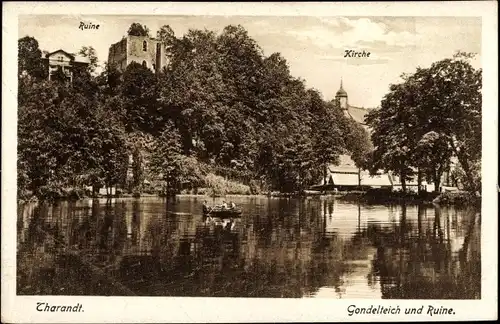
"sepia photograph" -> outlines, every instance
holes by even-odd
[[[159,13],[19,14],[17,24],[17,72],[15,157],[15,205],[17,218],[10,233],[15,235],[12,285],[17,297],[35,297],[28,307],[36,314],[88,313],[85,297],[201,297],[218,301],[219,308],[229,307],[222,298],[308,301],[355,300],[341,309],[345,317],[383,314],[445,319],[460,310],[438,301],[479,301],[484,298],[485,242],[482,234],[486,177],[497,174],[484,170],[484,149],[498,151],[484,142],[485,108],[483,101],[484,33],[482,16],[382,15],[350,15],[226,14],[163,14]],[[409,307],[383,300],[413,301]],[[72,297],[66,301],[48,299],[55,296]],[[485,218],[496,217],[497,211],[490,210]]]

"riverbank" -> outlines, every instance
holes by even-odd
[[[325,199],[332,198],[342,201],[352,203],[361,203],[375,205],[403,204],[409,204],[413,205],[420,204],[429,205],[436,204],[446,206],[454,206],[458,207],[469,206],[481,206],[481,197],[476,196],[467,192],[447,192],[441,193],[427,192],[423,192],[419,194],[410,192],[406,193],[383,190],[355,191],[326,192],[312,191],[306,191],[294,193],[284,193],[275,191],[259,193],[252,193],[248,191],[243,193],[230,193],[218,195],[214,195],[211,191],[201,188],[197,190],[184,190],[174,196],[179,197],[199,197],[203,199],[211,199],[223,197],[228,199],[232,197],[273,198],[292,198],[303,199],[312,198]],[[51,202],[60,201],[74,201],[82,199],[125,198],[137,198],[160,197],[158,193],[120,193],[112,196],[100,195],[92,195],[88,193],[75,194],[74,191],[68,191],[69,195],[61,195],[54,199],[39,199],[34,195],[18,199],[18,204],[26,203],[39,201],[39,200]]]
[[[441,193],[429,192],[421,192],[420,194],[411,192],[410,193],[385,191],[371,190],[370,191],[348,192],[336,194],[337,199],[349,202],[361,202],[369,204],[376,204],[380,205],[391,204],[399,204],[403,203],[408,204],[436,204],[445,206],[449,205],[450,206],[462,207],[467,206],[481,206],[481,197],[479,197],[467,192],[445,192]]]

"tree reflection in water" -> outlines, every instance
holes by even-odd
[[[401,206],[379,207],[346,204],[332,200],[313,200],[241,198],[237,203],[244,209],[243,217],[229,224],[217,220],[205,221],[201,214],[201,203],[195,198],[184,198],[174,203],[159,199],[88,200],[76,203],[63,203],[53,206],[27,204],[19,206],[18,223],[18,294],[189,296],[248,297],[286,297],[293,298],[322,295],[326,290],[331,298],[372,298],[378,289],[378,298],[480,298],[480,216],[476,211],[420,206]]]
[[[450,219],[457,216],[456,212],[445,208],[435,208],[434,218],[430,222],[426,219],[424,207],[418,206],[418,215],[417,224],[406,219],[407,206],[402,206],[401,221],[392,227],[382,228],[374,223],[366,229],[366,234],[377,248],[376,258],[373,262],[373,270],[376,276],[380,277],[383,298],[410,299],[480,299],[481,270],[479,238],[480,218],[478,212],[471,209],[462,211],[461,224],[455,224],[467,228],[463,242],[457,251],[456,243],[460,238],[452,235]],[[468,254],[469,249],[475,251]]]

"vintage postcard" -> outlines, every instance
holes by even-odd
[[[2,147],[2,323],[241,322],[430,321],[497,320],[497,241],[498,127],[497,2],[373,3],[6,3],[3,8]]]

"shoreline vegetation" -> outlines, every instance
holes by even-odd
[[[243,195],[267,194],[272,197],[298,197],[319,195],[307,190],[321,184],[329,184],[328,171],[331,165],[341,165],[341,156],[349,155],[358,170],[366,170],[372,175],[391,173],[402,193],[386,190],[355,191],[331,193],[341,199],[377,203],[408,202],[437,202],[443,204],[467,204],[478,201],[481,194],[481,104],[482,70],[471,66],[475,54],[459,52],[451,58],[432,63],[430,67],[417,69],[413,74],[402,74],[400,83],[390,85],[378,108],[369,109],[362,125],[346,112],[348,94],[341,88],[334,99],[326,100],[319,91],[307,87],[305,80],[292,75],[287,60],[278,52],[266,56],[242,25],[228,25],[219,33],[207,30],[192,30],[178,37],[166,24],[157,31],[157,40],[167,49],[165,53],[170,63],[161,70],[154,70],[136,61],[122,67],[106,61],[101,71],[97,73],[98,60],[93,46],[83,46],[77,54],[88,59],[88,65],[76,66],[70,71],[59,65],[49,64],[47,58],[52,54],[42,52],[36,39],[28,35],[18,40],[18,117],[17,192],[19,200],[77,200],[84,197],[113,196],[141,197],[147,195],[171,196],[186,193],[218,197],[234,194]],[[152,36],[148,27],[133,22],[127,33],[131,36],[147,38]],[[424,182],[433,184],[435,193],[415,194],[410,192],[410,183],[421,189]],[[440,193],[443,183],[468,191],[457,193]],[[346,189],[356,190],[362,182],[350,181]],[[340,188],[343,180],[330,180]],[[75,55],[61,51],[62,55]]]
[[[313,199],[334,198],[344,202],[357,203],[362,203],[370,205],[413,204],[420,204],[429,205],[434,204],[445,206],[463,207],[468,206],[481,207],[481,197],[465,191],[435,193],[431,192],[422,192],[419,194],[415,192],[408,192],[381,190],[376,189],[365,191],[359,191],[355,190],[347,191],[328,191],[324,192],[320,191],[308,191],[288,193],[275,191],[261,192],[251,192],[249,189],[244,192],[234,192],[228,191],[223,194],[213,195],[214,188],[199,188],[190,190],[184,190],[174,196],[177,197],[202,197],[206,198],[231,197],[259,197],[278,198]],[[41,200],[47,202],[54,203],[58,201],[74,201],[83,199],[124,198],[130,198],[167,197],[159,192],[144,192],[139,195],[132,193],[124,193],[120,192],[114,195],[94,195],[89,191],[81,191],[67,190],[67,195],[58,197],[57,199]],[[19,204],[41,201],[35,196],[31,196],[17,199]],[[243,188],[246,186],[241,184],[239,185]]]

